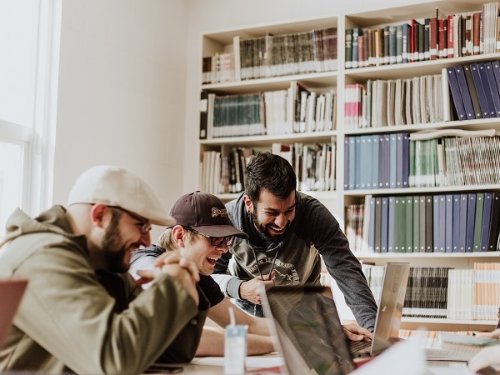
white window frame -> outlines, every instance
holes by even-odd
[[[9,122],[0,119],[0,142],[15,144],[21,146],[23,150],[23,181],[20,206],[23,210],[33,215],[52,205],[56,119],[57,115],[57,88],[59,64],[60,31],[61,23],[61,0],[38,0],[38,18],[35,71],[33,93],[34,107],[32,123],[30,127]]]

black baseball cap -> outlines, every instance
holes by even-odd
[[[171,209],[170,214],[176,221],[176,224],[191,228],[202,234],[212,237],[221,237],[234,236],[242,238],[248,238],[247,234],[239,230],[233,226],[229,218],[227,210],[221,200],[212,194],[196,191],[182,196],[176,201]]]

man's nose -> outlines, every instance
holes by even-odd
[[[276,218],[274,223],[276,223],[274,224],[280,228],[283,228],[286,224],[288,220],[285,214],[279,214]]]

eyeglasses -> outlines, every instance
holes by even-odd
[[[220,247],[224,247],[222,246],[228,247],[232,246],[232,245],[234,241],[234,236],[218,237],[212,237],[199,232],[191,228],[185,228],[190,231],[198,234],[208,239],[209,241],[211,246]]]
[[[142,234],[146,234],[150,232],[152,228],[152,226],[148,219],[146,219],[134,213],[117,206],[107,206],[110,208],[118,210],[124,212],[130,216],[136,223],[137,228],[138,226]]]

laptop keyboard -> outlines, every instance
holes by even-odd
[[[351,354],[352,353],[355,353],[366,349],[371,347],[371,342],[369,341],[349,341]]]

